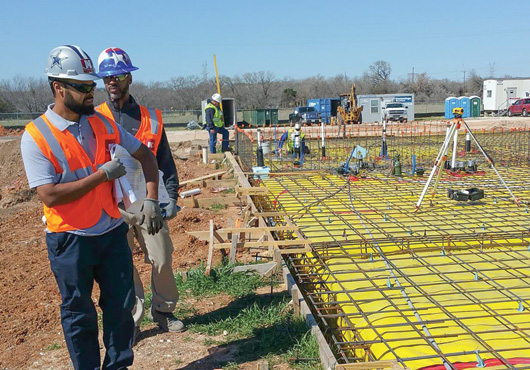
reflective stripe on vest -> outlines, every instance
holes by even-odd
[[[139,104],[141,116],[141,122],[135,137],[145,145],[156,155],[157,150],[161,140],[163,128],[163,123],[161,111],[157,109],[147,108]],[[114,117],[107,102],[106,102],[96,107],[96,110],[114,121]]]
[[[286,141],[287,150],[291,151],[292,150],[294,149],[294,135],[293,135],[296,130],[294,129],[289,129],[288,132],[288,137]],[[305,136],[305,134],[302,130],[300,133],[300,145]]]
[[[156,109],[149,109],[145,107],[140,105],[141,117],[141,123],[138,131],[135,136],[137,138],[145,145],[156,155],[162,136],[163,126],[161,111]]]
[[[26,129],[42,152],[52,163],[57,173],[61,175],[58,183],[64,183],[73,182],[88,176],[97,170],[101,165],[110,160],[109,145],[114,143],[119,144],[119,132],[115,124],[98,113],[93,116],[88,117],[88,121],[92,128],[97,142],[97,150],[95,154],[94,162],[92,162],[82,147],[73,135],[67,130],[62,131],[57,128],[43,115],[27,125]],[[100,218],[103,210],[112,218],[120,218],[120,214],[116,203],[113,197],[113,181],[109,181],[99,185],[80,198],[68,203],[51,207],[43,205],[48,229],[53,232],[61,232],[88,228],[95,225]]]
[[[208,109],[213,108],[214,110],[214,116],[212,120],[215,127],[222,127],[224,126],[224,122],[223,122],[220,109],[211,103],[210,103],[205,107],[205,111]]]

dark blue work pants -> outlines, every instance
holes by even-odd
[[[210,129],[209,134],[209,138],[210,136],[209,145],[210,153],[216,153],[217,136],[218,134],[222,134],[222,141],[221,145],[223,151],[228,149],[229,145],[229,134],[228,130],[224,127],[213,127],[216,133],[212,133]]]
[[[98,317],[91,297],[94,280],[99,284],[100,292],[99,305],[103,312],[103,339],[106,350],[102,370],[124,370],[133,363],[132,341],[134,329],[134,324],[131,311],[135,301],[133,281],[132,255],[126,237],[128,226],[124,223],[112,231],[100,236],[80,236],[69,233],[48,233],[46,238],[51,268],[54,274],[62,297],[61,312],[61,321],[68,350],[76,370],[99,370],[101,365],[98,337]]]

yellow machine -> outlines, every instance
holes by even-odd
[[[350,94],[344,94],[340,96],[340,104],[337,108],[336,122],[338,125],[347,124],[358,124],[362,123],[362,113],[363,108],[362,106],[358,107],[357,102],[355,91],[355,84],[352,84]]]

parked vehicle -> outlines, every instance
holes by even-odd
[[[521,115],[527,117],[530,111],[530,98],[525,98],[523,99],[519,99],[514,102],[508,109],[508,116],[519,115]]]
[[[407,106],[402,103],[393,102],[391,103],[387,103],[385,107],[383,107],[384,111],[384,116],[383,118],[387,121],[393,121],[406,122],[408,119]]]
[[[293,113],[289,114],[289,121],[292,123],[300,122],[304,124],[320,123],[321,118],[319,113],[316,111],[315,107],[301,106],[294,109]]]

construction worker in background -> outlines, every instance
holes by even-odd
[[[298,159],[303,164],[304,155],[309,151],[305,144],[305,133],[301,129],[301,123],[297,122],[294,126],[295,127],[290,129],[281,136],[278,147],[280,151],[283,151],[284,145],[288,154],[292,154],[294,159]]]
[[[211,100],[205,107],[206,127],[209,133],[209,145],[210,153],[216,153],[217,135],[222,133],[222,141],[221,146],[222,152],[231,151],[229,147],[229,132],[224,126],[224,121],[223,114],[220,108],[222,98],[220,94],[216,93],[212,95]]]
[[[130,248],[134,250],[134,240],[135,236],[145,256],[145,260],[152,265],[151,283],[152,299],[152,305],[148,317],[158,324],[163,331],[180,332],[186,330],[185,325],[173,315],[179,296],[173,272],[172,263],[173,244],[169,234],[167,221],[175,217],[177,213],[177,203],[179,183],[178,174],[163,125],[161,111],[156,109],[150,109],[138,104],[130,94],[129,87],[133,80],[131,72],[138,69],[132,63],[127,53],[122,48],[105,48],[100,54],[98,60],[98,73],[103,79],[108,96],[108,101],[95,108],[110,119],[114,119],[119,126],[124,128],[142,142],[155,154],[159,169],[163,172],[163,180],[170,199],[168,204],[162,204],[163,226],[157,234],[151,235],[144,225],[137,225],[135,214],[125,211],[123,205],[119,206],[123,218],[130,227],[128,235]],[[136,299],[136,303],[133,310],[136,337],[140,332],[140,326],[145,310],[145,299],[143,286],[136,268],[134,268],[134,280]]]
[[[21,151],[29,186],[35,189],[43,203],[49,261],[62,297],[61,320],[66,343],[75,370],[114,369],[125,369],[134,362],[132,348],[134,324],[131,312],[134,302],[132,255],[127,243],[127,227],[122,219],[113,195],[114,180],[127,172],[119,160],[110,158],[110,144],[119,144],[141,163],[146,180],[147,194],[142,213],[143,223],[154,233],[162,227],[162,217],[158,203],[158,171],[155,157],[142,143],[106,117],[94,111],[94,91],[98,77],[89,56],[76,45],[54,47],[48,56],[45,71],[55,100],[43,115],[28,124],[21,140]],[[106,348],[105,357],[101,366],[98,338],[98,316],[91,297],[94,280],[98,283],[100,290],[99,305],[103,312],[103,341]]]

